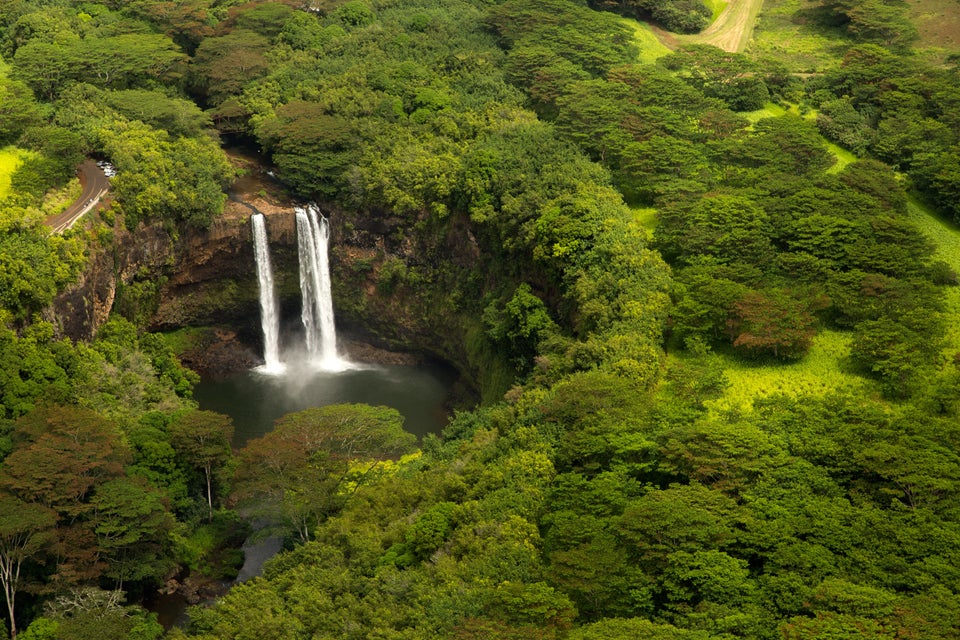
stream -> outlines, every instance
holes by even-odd
[[[387,406],[397,409],[404,418],[404,428],[421,439],[425,434],[441,432],[449,417],[446,404],[457,373],[440,365],[365,365],[338,372],[316,370],[306,367],[294,367],[279,375],[264,374],[254,370],[243,371],[223,379],[202,381],[195,387],[194,396],[202,409],[215,411],[231,416],[235,426],[233,446],[241,449],[249,440],[262,436],[272,429],[275,420],[290,412],[337,403],[362,403]],[[282,549],[283,540],[275,535],[261,539],[249,539],[243,546],[245,561],[234,584],[259,576],[264,564]],[[146,606],[157,614],[159,622],[167,629],[188,624],[186,599],[179,593],[156,595]]]

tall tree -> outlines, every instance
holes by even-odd
[[[73,407],[50,407],[36,410],[18,420],[13,436],[15,448],[0,467],[0,487],[21,500],[57,512],[57,524],[53,552],[57,563],[55,580],[62,584],[73,584],[96,578],[105,570],[89,517],[93,507],[89,502],[98,486],[122,473],[124,464],[129,461],[129,452],[117,427],[93,412]]]
[[[232,421],[229,417],[212,411],[192,410],[178,416],[169,426],[169,431],[172,445],[193,467],[202,471],[206,482],[206,494],[208,506],[208,518],[212,523],[213,507],[213,481],[215,472],[232,459],[231,442],[234,429]]]
[[[398,455],[410,450],[415,442],[414,436],[402,430],[403,417],[395,409],[359,404],[346,405],[332,405],[289,414],[278,420],[273,431],[250,442],[240,455],[240,464],[235,481],[234,497],[241,500],[254,498],[260,510],[270,517],[279,517],[296,530],[303,541],[309,540],[312,528],[336,508],[338,490],[348,475],[351,460],[376,460]]]
[[[21,570],[25,562],[39,555],[51,538],[56,516],[54,511],[37,504],[25,502],[12,495],[0,493],[0,584],[3,588],[10,622],[10,637],[16,640],[17,634],[15,603],[16,596],[21,583]]]

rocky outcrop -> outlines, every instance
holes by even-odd
[[[218,326],[231,340],[211,340],[217,351],[228,353],[230,362],[250,365],[243,353],[260,353],[258,292],[249,217],[254,210],[265,214],[277,288],[285,317],[293,319],[299,316],[300,298],[295,213],[278,189],[271,194],[260,188],[233,195],[224,212],[208,230],[181,230],[174,235],[159,226],[142,226],[132,233],[118,227],[111,242],[96,250],[80,283],[59,297],[51,310],[62,333],[76,339],[89,339],[106,320],[115,303],[139,309],[137,318],[153,330],[170,330],[187,326]],[[433,231],[405,229],[409,223],[386,212],[349,213],[328,209],[332,221],[331,258],[338,329],[343,337],[357,339],[381,348],[418,352],[451,363],[470,379],[473,366],[465,348],[465,324],[450,299],[464,270],[475,269],[481,254],[467,224],[448,221]],[[198,368],[217,371],[216,363],[210,365],[210,354],[195,354]]]
[[[87,267],[76,284],[58,296],[45,315],[57,328],[60,334],[78,340],[90,340],[108,318],[114,304],[118,290],[118,285],[131,283],[140,274],[159,274],[167,270],[174,254],[174,241],[168,233],[158,226],[148,226],[131,233],[120,226],[114,230],[109,240],[92,245]]]

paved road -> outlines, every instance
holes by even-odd
[[[80,197],[62,213],[48,218],[45,222],[56,233],[60,233],[68,229],[81,217],[97,205],[101,197],[105,194],[109,187],[109,182],[106,175],[93,160],[88,159],[79,167],[79,174],[82,190]]]

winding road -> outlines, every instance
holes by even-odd
[[[94,160],[88,159],[78,169],[82,190],[80,197],[63,212],[46,219],[45,224],[53,229],[53,233],[61,233],[69,228],[81,217],[96,206],[109,187],[109,182],[107,176]]]

